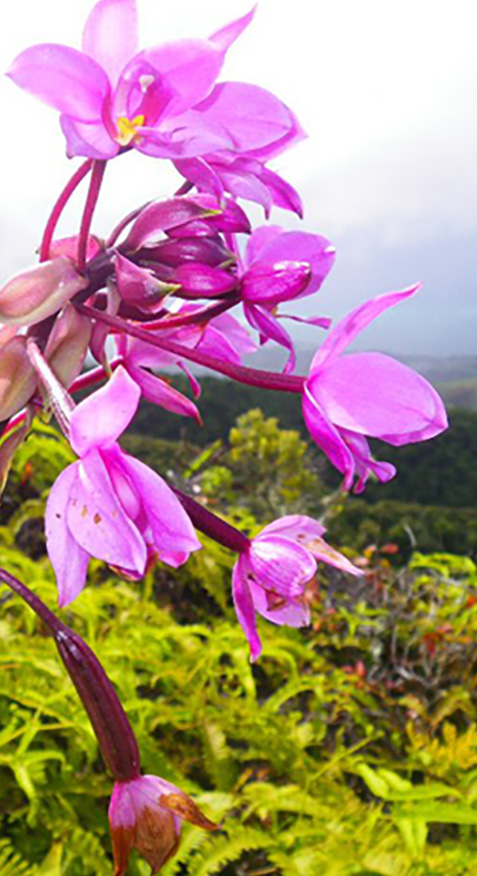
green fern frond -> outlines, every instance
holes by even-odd
[[[0,839],[0,876],[32,876],[36,873],[36,869],[28,862],[16,851],[11,843],[6,839]]]
[[[254,850],[265,850],[277,843],[267,832],[247,827],[238,827],[225,836],[212,836],[203,845],[199,853],[193,856],[189,866],[188,876],[210,876],[217,873],[226,865],[239,860],[243,853]]]

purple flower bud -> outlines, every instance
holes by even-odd
[[[177,284],[165,283],[154,276],[151,271],[138,266],[128,259],[118,253],[116,257],[116,282],[119,295],[123,301],[130,303],[149,305],[158,303],[168,294],[178,288]]]
[[[236,286],[238,281],[235,275],[219,268],[214,268],[199,262],[189,262],[178,267],[175,276],[177,282],[181,288],[181,293],[190,296],[197,298],[214,298],[232,291]]]
[[[71,304],[67,304],[63,311],[57,318],[49,337],[45,350],[45,356],[59,381],[64,385],[68,387],[81,372],[90,341],[92,331],[90,319],[79,314]]]
[[[218,232],[225,233],[251,233],[251,224],[244,210],[232,199],[227,199],[224,208],[220,206],[218,200],[212,195],[204,193],[194,196],[194,201],[198,204],[202,204],[204,208],[208,207],[216,212],[216,214],[199,219],[192,220],[183,225],[174,228],[168,229],[167,233],[169,237],[173,238],[213,236]]]
[[[87,281],[75,268],[71,260],[63,255],[16,275],[0,289],[0,322],[16,325],[33,325],[54,314],[78,292],[87,287]]]
[[[165,240],[153,247],[148,247],[138,252],[138,261],[157,262],[176,268],[185,262],[201,262],[213,267],[235,260],[235,255],[225,248],[218,237],[210,238],[196,238],[192,237],[178,240]]]
[[[154,240],[160,231],[168,231],[191,221],[201,219],[216,212],[215,208],[197,203],[197,199],[192,199],[184,197],[177,197],[154,202],[146,206],[139,215],[132,226],[124,245],[129,249],[135,250],[143,246],[147,241]]]

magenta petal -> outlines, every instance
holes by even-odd
[[[131,249],[138,249],[147,242],[156,239],[159,233],[185,224],[196,219],[201,219],[211,214],[214,210],[207,206],[203,206],[190,198],[182,197],[175,197],[152,202],[142,210],[132,226],[124,245]]]
[[[131,376],[135,382],[141,389],[142,394],[147,401],[158,405],[171,412],[182,416],[191,417],[201,424],[201,419],[200,414],[195,404],[189,399],[164,380],[142,369],[129,365],[128,370]]]
[[[310,266],[307,262],[293,261],[283,261],[271,262],[259,261],[252,264],[242,279],[241,286],[242,297],[244,301],[274,305],[283,301],[292,300],[309,287],[311,276]]]
[[[255,169],[251,169],[249,161],[238,158],[231,164],[220,164],[216,163],[210,164],[220,177],[223,187],[234,196],[250,200],[262,206],[267,218],[273,205],[272,197],[268,188],[260,179],[261,168],[254,161]]]
[[[216,32],[209,38],[222,52],[226,52],[248,26],[254,18],[257,8],[257,3],[250,11],[240,18],[233,21]]]
[[[200,190],[213,193],[220,202],[224,193],[224,187],[219,176],[208,162],[204,158],[198,157],[197,158],[181,159],[174,162],[175,166],[179,173],[196,186]]]
[[[138,150],[152,157],[176,160],[197,157],[217,150],[233,148],[233,141],[231,136],[222,124],[213,118],[195,110],[188,110],[181,114],[172,116],[168,115],[161,119],[160,127],[145,126],[140,129],[140,137],[135,145]]]
[[[310,608],[305,602],[297,599],[290,599],[284,604],[279,605],[274,608],[270,608],[267,599],[267,593],[251,581],[250,588],[254,606],[256,611],[267,620],[278,625],[286,625],[292,627],[299,628],[310,625]]]
[[[310,294],[318,290],[334,264],[336,252],[328,240],[320,235],[297,231],[285,231],[268,241],[263,247],[260,254],[260,259],[267,262],[282,261],[292,261],[308,263],[312,273],[312,278],[306,289],[306,295]]]
[[[268,189],[272,198],[274,205],[294,212],[301,218],[303,218],[304,210],[302,199],[294,187],[277,174],[264,166],[260,174],[260,180]]]
[[[262,254],[266,247],[282,236],[284,232],[280,225],[265,224],[255,228],[247,243],[245,251],[245,262],[248,267],[256,261],[262,259]]]
[[[213,319],[208,325],[219,331],[227,337],[233,347],[240,356],[247,354],[257,352],[257,345],[246,330],[235,317],[228,313],[223,313]]]
[[[312,317],[308,318],[286,313],[280,312],[280,317],[283,319],[289,319],[303,324],[312,325],[327,330],[331,328],[332,322],[331,318],[319,317]]]
[[[259,331],[263,337],[273,340],[280,345],[289,351],[289,356],[283,372],[287,373],[291,372],[295,369],[296,360],[293,342],[290,336],[274,316],[263,307],[252,304],[248,304],[244,303],[244,312],[247,319],[254,329]]]
[[[213,267],[199,262],[189,262],[178,267],[175,274],[175,280],[181,286],[184,293],[192,294],[198,297],[217,297],[233,290],[237,284],[237,278],[232,274],[217,267]]]
[[[60,120],[61,127],[66,140],[68,157],[82,156],[102,160],[110,159],[118,154],[120,146],[113,141],[102,122],[92,123],[86,123],[78,122],[66,115],[61,115]]]
[[[214,44],[205,40],[196,40],[190,39],[167,43],[141,52],[138,58],[146,61],[164,77],[175,93],[168,107],[168,114],[177,115],[193,107],[209,95],[220,72],[223,62],[223,52]]]
[[[84,29],[82,46],[83,52],[95,60],[107,73],[114,86],[123,68],[136,52],[138,41],[138,29],[137,12],[135,0],[99,0],[94,7],[88,18]]]
[[[373,320],[390,307],[394,306],[417,292],[420,288],[420,283],[407,289],[378,296],[366,302],[348,314],[338,323],[334,327],[316,354],[312,362],[311,369],[311,374],[331,356],[335,357],[342,353],[361,331],[369,325]]]
[[[216,86],[208,98],[200,103],[196,108],[205,119],[223,127],[233,139],[233,152],[243,152],[263,147],[281,140],[288,134],[293,126],[293,117],[291,111],[271,93],[257,86],[236,82],[226,82]]]
[[[128,473],[141,498],[143,508],[152,537],[152,543],[160,560],[175,568],[187,561],[191,552],[199,550],[201,546],[191,522],[179,501],[170,488],[155,472],[133,457],[123,454],[122,466]]]
[[[442,432],[447,426],[447,417],[440,397],[425,379],[408,367],[388,356],[377,353],[357,353],[334,359],[325,363],[314,375],[309,382],[310,391],[329,419],[338,427],[373,437],[378,437],[397,445],[413,442],[428,439]]]
[[[47,548],[48,554],[56,576],[59,595],[58,601],[60,607],[67,605],[77,597],[84,587],[88,563],[91,555],[80,546],[70,531],[67,521],[67,510],[78,474],[79,464],[74,462],[60,474],[52,488],[47,502],[45,514],[45,527]]]
[[[356,472],[358,476],[358,480],[354,488],[353,492],[357,494],[361,493],[364,489],[370,474],[374,474],[378,481],[385,483],[392,479],[396,474],[398,470],[392,464],[375,460],[372,456],[368,442],[364,436],[342,430],[342,435],[354,458]]]
[[[352,454],[337,430],[320,407],[310,389],[309,381],[305,384],[302,404],[305,423],[312,438],[328,457],[334,466],[345,476],[344,486],[347,490],[352,486],[355,468]]]
[[[78,50],[55,44],[39,44],[24,51],[16,58],[8,74],[15,83],[51,106],[76,120],[86,122],[100,122],[104,103],[110,91],[109,80],[100,66],[92,59]]]
[[[144,574],[147,556],[146,545],[140,533],[127,514],[118,498],[107,469],[108,452],[104,450],[104,457],[94,448],[78,464],[78,475],[71,490],[71,497],[67,512],[67,523],[77,542],[93,556],[110,564],[140,575]]]
[[[261,533],[252,543],[249,554],[248,561],[255,581],[267,590],[286,598],[292,598],[302,595],[305,583],[313,577],[316,571],[316,563],[309,551],[292,541],[279,535],[268,535],[264,537]]]
[[[230,340],[218,330],[214,329],[213,325],[208,325],[203,336],[196,349],[204,353],[212,355],[224,362],[239,365],[241,364],[241,360]]]
[[[161,300],[164,296],[164,285],[160,283],[150,271],[137,265],[117,252],[115,257],[116,279],[117,290],[122,300],[126,302],[137,302],[144,305],[153,304]]]
[[[73,448],[78,455],[82,456],[93,448],[98,447],[104,448],[114,443],[117,439],[128,426],[136,411],[139,401],[141,392],[137,385],[127,373],[123,366],[119,366],[106,385],[97,390],[75,408],[71,416],[70,429],[70,439]]]
[[[251,662],[253,662],[260,656],[262,649],[262,645],[257,631],[254,605],[249,585],[247,579],[247,575],[250,574],[247,561],[244,556],[240,556],[238,561],[234,567],[232,578],[232,589],[235,608],[239,622],[249,642],[251,654]]]

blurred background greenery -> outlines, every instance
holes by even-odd
[[[193,794],[206,814],[223,824],[223,831],[211,836],[186,824],[178,856],[163,869],[165,876],[453,876],[477,873],[477,656],[477,598],[476,413],[456,410],[451,416],[453,429],[431,443],[395,450],[380,445],[379,455],[398,464],[398,480],[382,487],[372,486],[363,498],[343,498],[336,477],[301,432],[297,400],[272,394],[258,398],[254,391],[206,379],[201,408],[207,426],[202,430],[181,420],[181,440],[176,439],[178,419],[146,406],[123,446],[251,535],[283,513],[306,513],[324,520],[330,542],[361,565],[366,575],[359,581],[322,566],[309,590],[313,622],[310,629],[295,631],[259,621],[265,652],[253,667],[230,598],[230,575],[234,557],[211,541],[178,572],[159,565],[142,583],[131,585],[115,577],[102,563],[91,563],[88,588],[61,616],[94,647],[118,691],[138,736],[145,772],[161,775]],[[45,629],[28,608],[4,588],[0,592],[0,876],[105,876],[113,871],[106,809],[112,784],[103,767],[92,730]],[[48,488],[70,459],[70,451],[52,426],[40,423],[17,455],[0,512],[0,562],[54,606],[56,597],[52,571],[45,555],[42,516]],[[130,876],[146,876],[150,868],[134,858]]]

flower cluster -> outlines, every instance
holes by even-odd
[[[195,363],[235,380],[269,390],[299,393],[309,434],[343,476],[343,490],[363,491],[370,476],[384,483],[396,474],[393,465],[374,459],[367,438],[399,445],[430,439],[448,427],[443,402],[426,380],[399,362],[381,353],[343,353],[372,319],[419,291],[417,286],[372,298],[333,326],[325,314],[304,318],[280,309],[319,292],[333,266],[336,250],[326,237],[310,231],[288,230],[267,221],[253,229],[242,200],[260,204],[267,220],[274,205],[302,216],[301,196],[268,163],[305,136],[293,112],[270,92],[249,83],[218,81],[227,51],[253,20],[255,9],[204,39],[185,39],[138,51],[136,0],[99,0],[86,22],[81,50],[54,44],[32,46],[16,58],[8,74],[14,82],[58,111],[69,157],[85,158],[57,200],[42,236],[39,264],[6,282],[0,290],[0,417],[5,423],[0,449],[0,480],[4,484],[11,459],[41,407],[50,406],[78,459],[61,474],[50,493],[46,513],[47,548],[57,579],[61,607],[75,599],[84,587],[90,557],[96,557],[130,580],[139,580],[157,560],[177,568],[200,546],[197,529],[238,554],[232,582],[234,604],[254,661],[261,651],[256,614],[273,623],[299,627],[309,623],[310,584],[320,562],[355,576],[361,572],[323,540],[324,527],[307,517],[285,517],[268,525],[252,540],[122,450],[117,441],[134,417],[140,399],[200,423],[200,386],[190,366]],[[125,873],[130,849],[135,844],[156,871],[176,849],[181,816],[207,828],[212,827],[186,796],[159,778],[140,776],[138,764],[123,777],[114,762],[111,769],[118,778],[110,809],[118,876]],[[150,157],[170,160],[183,179],[175,194],[132,210],[103,240],[90,233],[107,163],[133,148]],[[326,333],[307,375],[296,375],[294,343],[283,321],[304,321]],[[90,177],[80,228],[66,240],[55,237],[61,212],[82,181]],[[284,347],[288,357],[282,374],[244,366],[242,359],[268,342]],[[170,364],[183,369],[190,380],[192,399],[171,386],[158,372]],[[153,851],[144,825],[153,823],[163,839]],[[67,633],[55,633],[60,653],[68,667]],[[74,394],[100,385],[77,405]],[[92,357],[97,366],[83,370]]]

